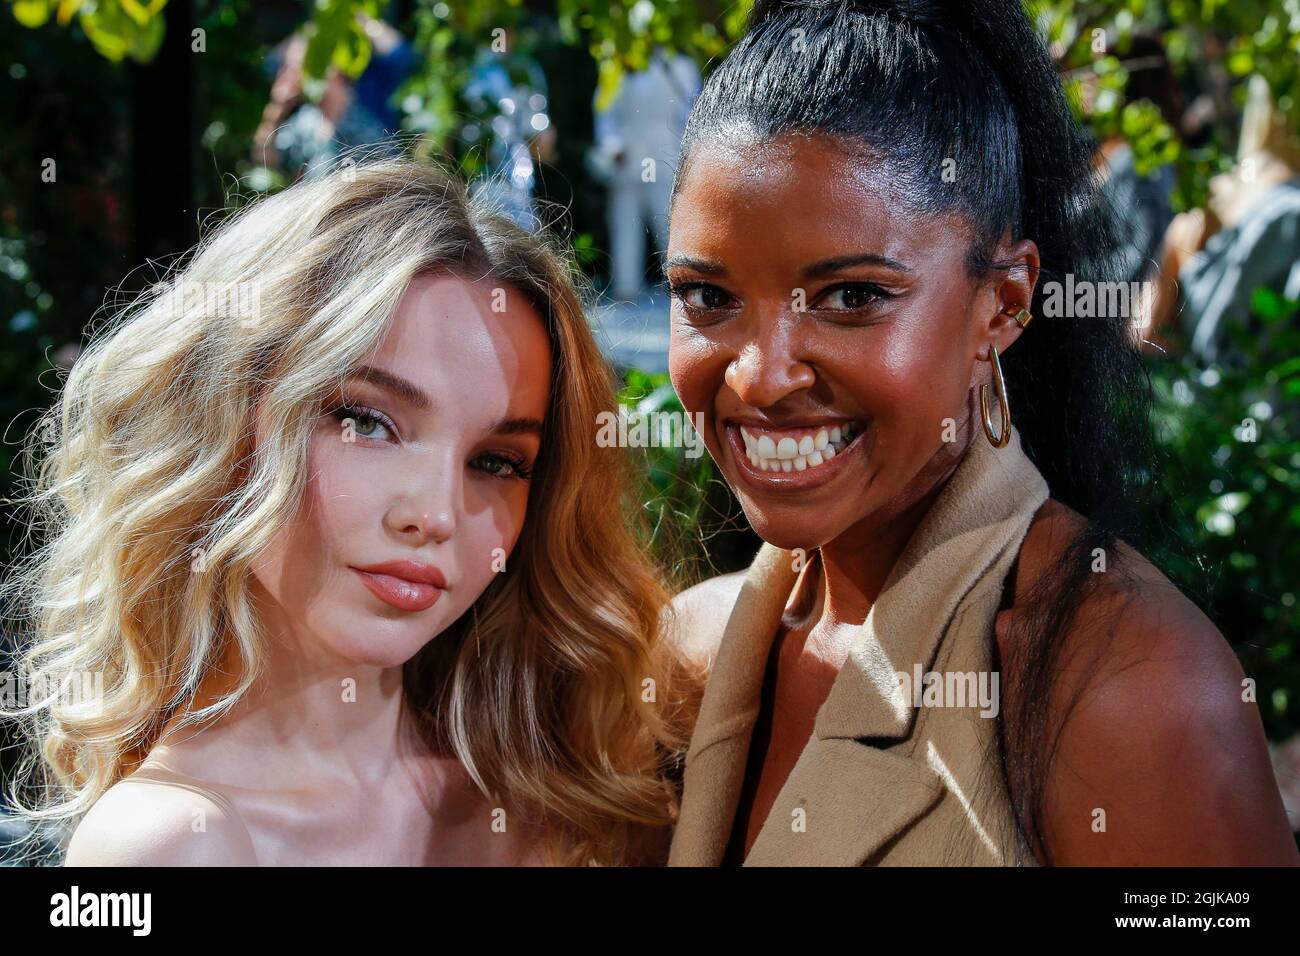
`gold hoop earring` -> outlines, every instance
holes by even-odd
[[[987,399],[987,385],[980,385],[980,400],[984,430],[987,438],[995,448],[1005,447],[1010,439],[1011,415],[997,349],[990,344],[990,361],[993,368],[994,387],[1000,407],[1001,427],[1000,433],[995,437]]]

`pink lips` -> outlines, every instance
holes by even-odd
[[[440,570],[434,566],[407,560],[400,560],[364,567],[353,567],[364,585],[377,597],[397,609],[414,612],[426,610],[436,602],[446,587],[446,579]]]

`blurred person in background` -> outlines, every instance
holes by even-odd
[[[360,76],[353,80],[335,67],[330,67],[319,102],[309,102],[304,92],[304,61],[309,41],[300,30],[285,41],[269,57],[271,63],[279,62],[269,99],[254,138],[253,161],[284,172],[292,178],[319,176],[334,166],[341,155],[351,148],[378,145],[381,152],[393,153],[395,144],[389,137],[400,126],[400,116],[390,100],[416,66],[418,57],[412,45],[391,25],[363,14],[360,18],[372,47],[370,59]]]
[[[1102,190],[1115,211],[1120,241],[1116,249],[1118,274],[1125,283],[1155,282],[1159,279],[1165,232],[1173,217],[1172,194],[1175,183],[1175,167],[1167,163],[1144,174],[1138,172],[1134,150],[1126,137],[1118,130],[1100,142],[1095,161],[1102,178]],[[1158,108],[1162,117],[1179,136],[1185,102],[1159,34],[1153,31],[1135,33],[1120,58],[1127,73],[1123,94],[1125,104],[1149,101]],[[1151,302],[1155,294],[1154,286],[1150,296],[1137,299],[1133,317],[1136,328],[1150,326]],[[1097,93],[1095,83],[1085,82],[1082,89],[1084,109],[1091,110]]]
[[[476,120],[466,125],[463,138],[472,147],[487,134],[485,150],[488,171],[472,182],[474,194],[486,194],[502,211],[523,228],[534,229],[539,225],[535,201],[539,164],[554,158],[557,134],[550,118],[546,77],[538,61],[517,47],[517,32],[506,29],[500,47],[485,47],[477,53],[463,96]]]
[[[1123,274],[1130,281],[1143,281],[1151,278],[1158,268],[1164,232],[1173,217],[1172,195],[1175,179],[1173,166],[1167,163],[1144,175],[1137,172],[1134,150],[1128,140],[1118,133],[1101,143],[1100,152],[1109,171],[1105,187],[1121,217],[1125,233]],[[1124,93],[1126,102],[1150,101],[1159,109],[1162,117],[1178,135],[1184,110],[1183,98],[1160,36],[1153,31],[1135,33],[1122,60],[1128,73]]]
[[[1181,213],[1170,222],[1165,241],[1167,253],[1163,272],[1169,281],[1162,285],[1153,318],[1153,339],[1166,344],[1170,338],[1185,338],[1189,349],[1203,362],[1221,361],[1229,356],[1224,347],[1227,328],[1237,321],[1257,331],[1249,304],[1256,289],[1269,288],[1291,299],[1300,299],[1300,145],[1290,131],[1263,77],[1253,76],[1248,83],[1247,103],[1242,119],[1236,166],[1210,181],[1210,195],[1204,207]]]
[[[668,206],[676,160],[689,111],[701,87],[700,73],[693,60],[682,54],[670,54],[657,47],[644,70],[625,73],[613,101],[604,109],[594,108],[595,140],[589,164],[594,174],[608,186],[607,218],[611,260],[611,296],[620,301],[636,301],[645,291],[645,242],[647,226],[653,233],[656,253],[663,254],[668,244]]]

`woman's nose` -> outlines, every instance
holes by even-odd
[[[749,342],[729,364],[724,377],[727,384],[745,404],[754,409],[772,406],[791,393],[811,387],[815,380],[815,373],[811,365],[797,356],[790,346],[789,336],[772,336],[764,340]]]
[[[426,541],[440,542],[449,539],[455,532],[459,501],[463,490],[461,478],[451,455],[438,455],[439,461],[422,461],[417,468],[413,465],[411,478],[420,479],[405,487],[389,510],[385,521],[396,533],[416,538],[422,543]]]
[[[406,513],[394,522],[400,533],[416,539],[421,543],[426,541],[441,542],[449,539],[455,531],[455,517],[449,508]]]

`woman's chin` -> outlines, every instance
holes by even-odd
[[[430,635],[424,631],[418,634],[397,632],[392,629],[372,628],[370,633],[360,638],[339,640],[333,647],[334,652],[343,659],[359,667],[389,668],[402,666],[415,656],[429,641]]]
[[[833,539],[834,535],[824,536],[806,522],[797,523],[784,520],[778,521],[765,520],[758,516],[746,514],[755,533],[765,542],[781,549],[793,551],[799,549],[808,552],[820,547],[825,541]]]
[[[362,648],[352,648],[347,655],[348,662],[360,668],[368,668],[387,669],[403,666],[415,654],[393,653],[393,648],[384,648],[376,646]]]

